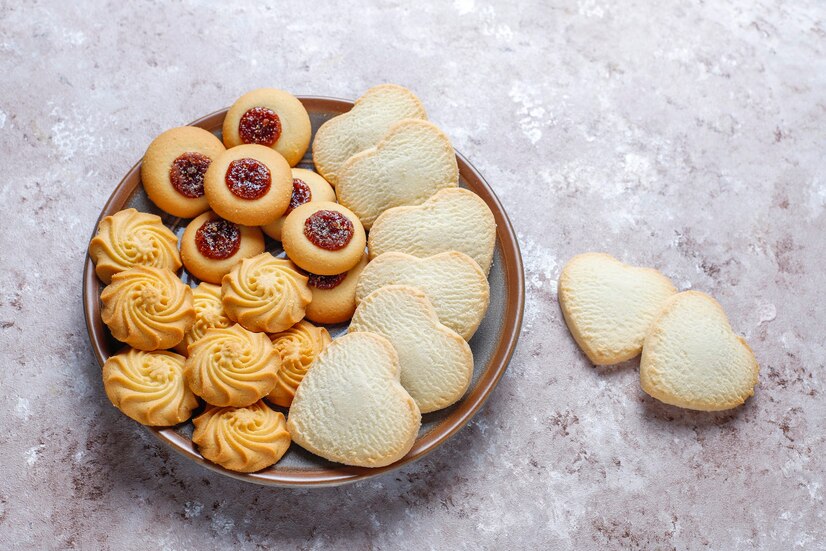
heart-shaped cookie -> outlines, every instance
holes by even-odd
[[[393,126],[375,146],[351,157],[340,169],[336,191],[339,203],[351,210],[357,215],[366,229],[370,228],[378,216],[387,209],[400,206],[420,204],[440,190],[458,185],[458,166],[453,148],[447,136],[433,123],[418,119],[406,119]]]
[[[370,467],[381,467],[392,463],[403,457],[412,447],[421,425],[421,414],[413,399],[401,385],[398,355],[391,344],[383,337],[369,332],[350,333],[333,341],[317,358],[299,386],[291,406],[287,425],[294,442],[311,452],[329,460],[355,466]]]
[[[640,366],[640,380],[642,388],[646,393],[663,402],[685,408],[706,411],[726,410],[740,405],[753,394],[758,378],[759,367],[752,351],[744,339],[734,333],[722,308],[712,297],[698,291],[687,291],[672,296],[666,303],[652,324],[645,339]]]
[[[633,358],[640,353],[645,336],[651,323],[666,301],[676,290],[670,280],[654,269],[636,267],[625,264],[605,253],[585,253],[573,257],[563,268],[558,285],[558,298],[567,325],[578,345],[593,363],[599,365],[611,365]]]
[[[438,315],[424,293],[418,289],[408,286],[393,285],[380,288],[369,295],[359,304],[349,327],[350,332],[368,331],[381,335],[388,339],[398,353],[401,369],[401,383],[414,399],[423,414],[447,407],[460,399],[468,388],[473,372],[473,356],[469,345],[459,334],[439,322]]]

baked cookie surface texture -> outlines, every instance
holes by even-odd
[[[233,323],[224,313],[221,298],[221,286],[202,282],[193,289],[193,303],[195,311],[195,321],[190,329],[186,332],[183,340],[175,347],[178,352],[184,356],[188,355],[188,346],[202,337],[208,328],[223,328],[230,327]]]

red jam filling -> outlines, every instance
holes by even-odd
[[[306,203],[312,199],[312,194],[309,185],[300,179],[293,179],[293,190],[289,206],[284,215],[288,214],[297,207]]]
[[[346,278],[347,272],[341,274],[325,276],[326,275],[309,274],[308,283],[309,286],[317,288],[321,290],[327,290],[332,289],[340,285],[345,278]]]
[[[354,231],[353,223],[349,219],[339,212],[330,210],[319,210],[306,219],[304,225],[304,234],[310,242],[321,248],[332,251],[339,250],[345,247],[353,237]]]
[[[231,162],[227,170],[225,178],[226,185],[233,194],[238,197],[243,199],[252,200],[257,199],[263,196],[269,191],[271,184],[271,175],[269,169],[261,162],[251,158],[242,158]]]
[[[195,240],[198,249],[203,256],[213,259],[219,260],[228,258],[232,256],[239,250],[241,238],[240,231],[237,225],[221,218],[216,218],[206,222],[196,231]]]
[[[243,143],[248,144],[259,144],[267,146],[272,146],[280,137],[282,130],[282,126],[279,116],[273,111],[264,107],[255,107],[246,111],[242,116],[239,123],[239,134]]]
[[[204,196],[204,175],[211,163],[211,159],[203,154],[195,152],[185,152],[174,160],[170,168],[169,177],[172,185],[177,192],[188,198],[198,198]]]

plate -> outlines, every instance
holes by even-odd
[[[391,465],[374,469],[345,466],[327,461],[293,445],[277,464],[265,470],[250,474],[229,471],[204,459],[191,443],[192,423],[170,428],[147,428],[153,435],[170,448],[207,468],[244,481],[273,486],[323,486],[344,484],[386,473],[425,456],[465,426],[488,398],[508,366],[520,333],[524,303],[524,275],[520,251],[514,230],[498,198],[476,169],[457,151],[461,186],[476,192],[492,210],[497,226],[497,237],[493,263],[490,273],[490,305],[485,317],[470,343],[475,362],[472,382],[463,399],[446,409],[423,415],[421,430],[413,447],[407,455]],[[123,346],[112,337],[108,329],[101,321],[99,296],[104,286],[96,277],[91,259],[87,256],[83,277],[83,296],[84,310],[90,341],[100,366]],[[189,220],[173,217],[161,211],[149,200],[140,184],[140,161],[120,182],[103,208],[98,220],[126,208],[133,207],[140,211],[158,214],[179,237]],[[353,102],[334,98],[299,96],[311,118],[313,133],[325,121],[352,108]],[[191,124],[211,131],[219,136],[227,109],[203,117]],[[266,249],[276,255],[284,255],[279,243],[268,239]],[[313,169],[310,150],[298,166]],[[346,332],[346,325],[328,327],[332,336]],[[194,285],[198,282],[182,269],[182,279]]]

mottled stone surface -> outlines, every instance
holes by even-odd
[[[826,549],[826,425],[824,351],[826,264],[826,9],[817,1],[613,2],[598,0],[496,3],[463,0],[413,7],[402,1],[368,9],[360,1],[226,4],[226,2],[0,2],[0,259],[0,413],[0,542],[7,548],[206,549],[210,548],[383,549],[541,548]],[[87,340],[80,302],[82,262],[96,216],[112,189],[157,133],[224,106],[247,89],[269,84],[299,93],[352,97],[385,80],[408,85],[499,194],[519,233],[526,266],[528,295],[523,334],[513,362],[490,401],[468,427],[426,459],[393,474],[344,488],[313,490],[264,489],[221,477],[174,456],[107,403]],[[659,267],[681,287],[709,291],[724,305],[736,330],[747,337],[761,365],[760,386],[744,408],[719,414],[688,413],[656,403],[639,390],[636,360],[611,369],[591,367],[567,333],[556,301],[555,282],[566,258],[586,250],[605,250],[628,262]]]

